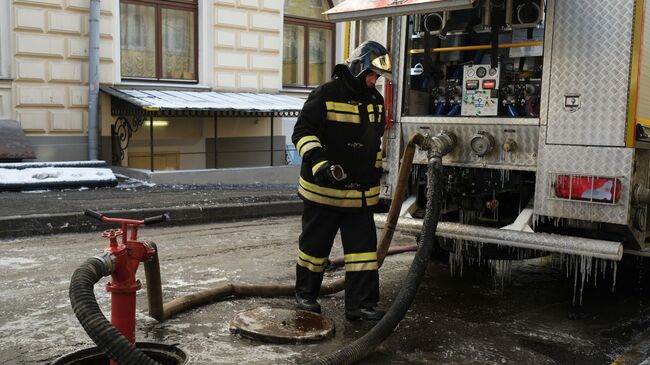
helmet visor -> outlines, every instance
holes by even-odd
[[[371,69],[376,72],[380,75],[392,80],[391,67],[391,63],[390,59],[389,54],[385,54],[375,58],[371,62]]]

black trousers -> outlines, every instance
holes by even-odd
[[[376,249],[377,245],[377,236],[372,212],[367,209],[345,212],[305,203],[302,218],[302,232],[299,238],[299,250],[296,271],[296,293],[302,297],[316,300],[318,296],[324,273],[335,236],[340,228],[345,260],[345,304],[346,310],[353,310],[361,308],[370,308],[377,305],[379,298],[379,285]]]

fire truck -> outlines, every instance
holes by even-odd
[[[596,240],[616,253],[607,258],[620,261],[623,251],[646,256],[649,232],[650,114],[650,35],[645,33],[648,10],[644,0],[346,0],[325,13],[332,21],[345,21],[345,35],[351,47],[367,39],[387,44],[392,56],[393,81],[383,86],[390,113],[384,140],[381,198],[390,201],[395,189],[403,151],[412,134],[434,135],[442,132],[452,134],[456,140],[455,149],[444,157],[445,196],[437,236],[454,240],[495,243],[501,246],[547,250],[546,241],[571,249],[558,251],[599,258],[592,245]],[[409,196],[402,208],[416,218],[425,203],[427,153],[417,151],[410,171]],[[450,251],[459,250],[452,244],[440,239],[441,247]],[[504,250],[496,251],[494,256],[504,256]]]

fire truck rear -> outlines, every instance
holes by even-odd
[[[345,1],[326,13],[333,20],[353,20],[344,26],[351,40],[376,40],[388,45],[393,56],[393,86],[385,82],[386,95],[391,108],[390,125],[384,136],[384,175],[380,198],[391,200],[396,187],[401,155],[410,137],[416,133],[433,135],[443,132],[456,136],[456,148],[444,157],[445,199],[437,234],[441,248],[457,252],[460,242],[495,243],[504,248],[492,250],[493,258],[522,257],[507,247],[522,247],[520,241],[529,240],[528,252],[551,251],[545,241],[555,240],[554,245],[572,247],[575,255],[598,257],[588,245],[594,239],[610,244],[614,254],[609,259],[620,260],[623,246],[626,252],[645,255],[647,244],[650,159],[650,139],[646,130],[650,116],[650,61],[645,0],[457,0]],[[403,208],[416,218],[425,205],[426,153],[419,151],[415,156],[410,181],[409,196]]]

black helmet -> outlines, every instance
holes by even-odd
[[[354,76],[358,77],[365,73],[367,70],[371,70],[384,77],[391,79],[391,64],[390,55],[384,46],[377,42],[373,41],[365,41],[356,48],[345,62]]]

